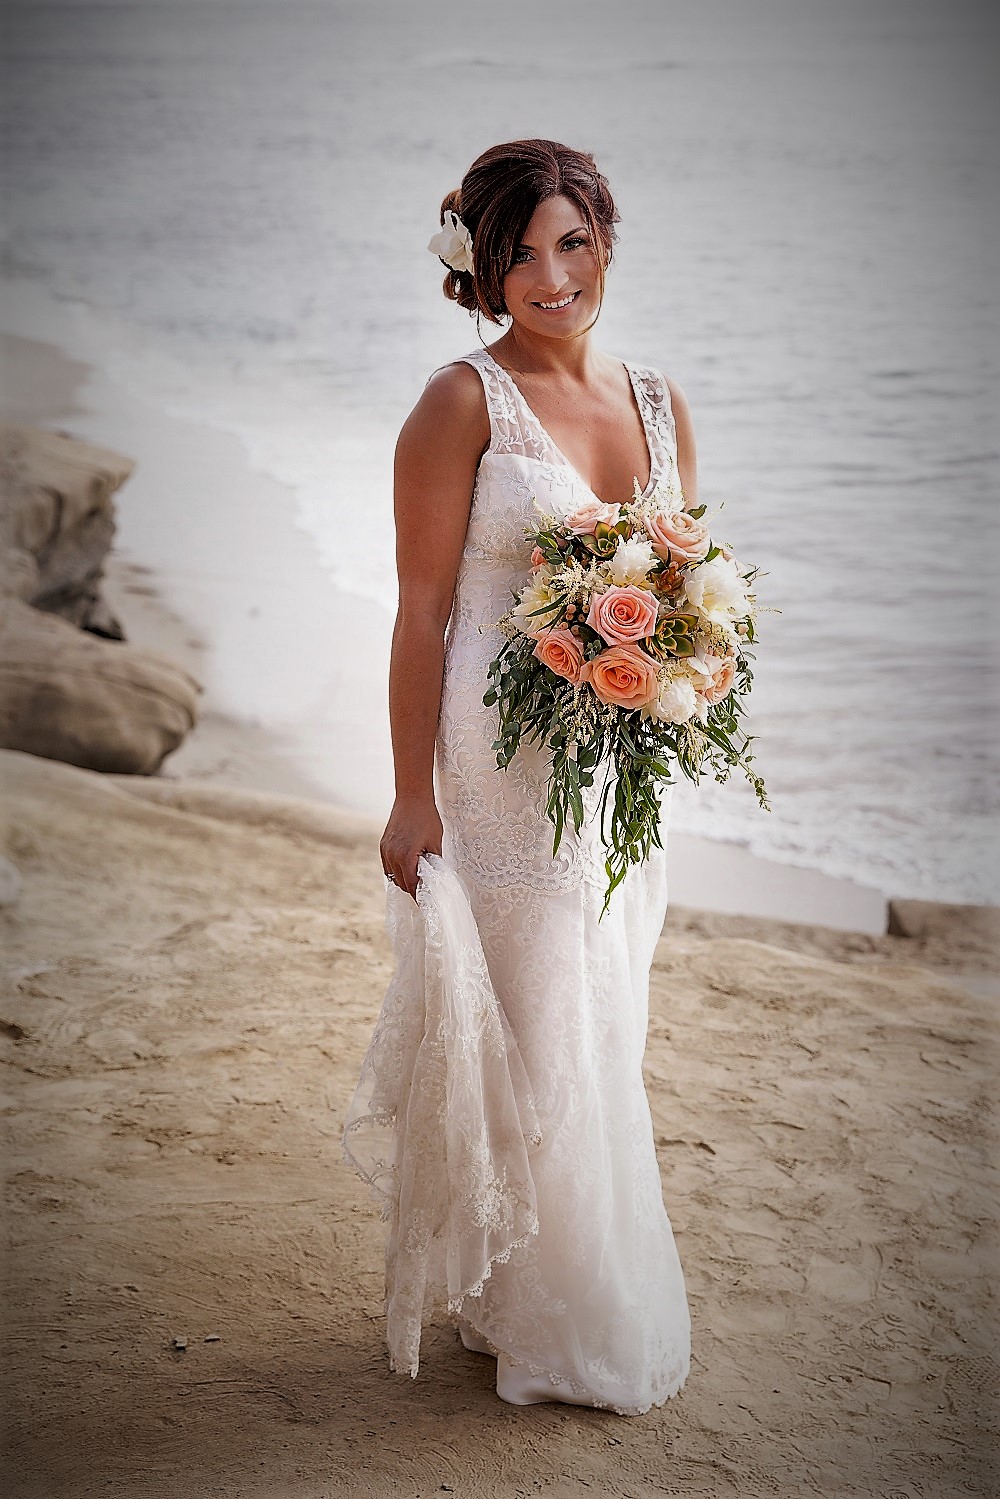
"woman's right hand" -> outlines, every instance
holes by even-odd
[[[425,798],[396,798],[380,844],[380,853],[384,872],[393,878],[398,887],[405,890],[415,901],[417,888],[417,864],[421,853],[434,853],[440,856],[442,851],[443,825],[432,795]]]

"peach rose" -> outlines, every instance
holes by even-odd
[[[546,559],[544,554],[538,546],[535,546],[532,551],[530,559],[530,564],[533,569],[545,564]]]
[[[710,549],[711,543],[708,527],[701,521],[682,511],[672,511],[645,518],[644,525],[657,555],[662,561],[693,562],[702,560]]]
[[[610,527],[616,525],[620,518],[621,507],[618,503],[607,505],[596,498],[585,500],[563,523],[573,534],[580,535],[584,534],[595,535],[597,524],[602,523]]]
[[[596,593],[592,596],[586,623],[610,645],[630,643],[650,636],[655,632],[657,621],[657,602],[650,592],[634,585],[610,587],[602,593]]]
[[[536,645],[532,654],[553,672],[574,684],[579,683],[583,659],[583,650],[579,640],[568,627],[548,627],[538,635]]]
[[[718,663],[713,668],[710,680],[699,687],[700,694],[707,703],[714,705],[726,697],[732,687],[735,676],[736,658],[732,653],[722,658],[710,658]]]
[[[589,683],[599,699],[607,705],[631,709],[638,708],[654,700],[658,694],[658,682],[656,664],[635,643],[610,647],[592,660],[584,663],[580,673],[580,681]]]

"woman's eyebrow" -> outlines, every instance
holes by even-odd
[[[568,238],[582,233],[586,233],[587,231],[585,226],[580,225],[561,236],[557,242],[559,243]],[[535,248],[525,242],[520,242],[516,248],[533,250]]]

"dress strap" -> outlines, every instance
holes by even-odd
[[[496,362],[485,349],[479,349],[461,357],[457,362],[467,362],[478,370],[483,384],[489,416],[491,432],[490,451],[502,453],[523,453],[525,436],[520,415]]]
[[[505,379],[501,368],[485,349],[479,349],[457,358],[454,362],[467,362],[478,370],[483,385],[490,423],[491,437],[489,451],[499,453],[534,454],[538,444],[527,425],[516,398],[516,387]]]
[[[676,438],[675,425],[669,389],[662,373],[654,367],[627,364],[636,396],[647,433],[658,450],[653,456],[658,459],[661,470],[669,469],[671,464],[676,462]]]

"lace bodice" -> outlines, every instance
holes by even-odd
[[[510,567],[529,574],[528,552],[524,543],[524,527],[538,519],[532,502],[534,495],[550,513],[562,513],[594,495],[575,468],[569,463],[527,403],[510,374],[484,348],[462,358],[478,370],[484,385],[492,438],[477,473],[463,559]],[[650,493],[657,482],[676,483],[676,434],[668,387],[656,369],[626,365],[646,436],[652,470],[644,493]]]
[[[512,378],[484,348],[463,357],[481,374],[489,414],[491,439],[479,466],[446,641],[445,670],[436,758],[436,794],[453,855],[481,883],[552,891],[606,883],[605,857],[596,816],[605,782],[602,776],[583,794],[587,821],[579,836],[569,827],[556,856],[552,856],[552,825],[544,815],[547,758],[542,748],[524,743],[506,772],[498,769],[492,744],[496,736],[496,711],[483,708],[489,666],[504,640],[496,624],[530,576],[530,547],[524,531],[539,522],[535,502],[547,513],[565,514],[594,495],[531,410]],[[676,437],[666,380],[655,369],[626,365],[645,432],[650,461],[647,495],[657,485],[676,486]]]

